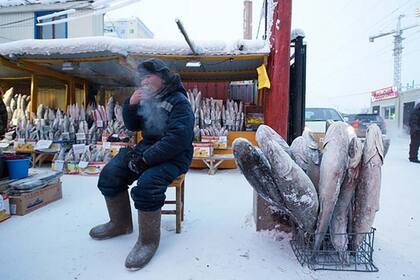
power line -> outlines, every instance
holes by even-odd
[[[5,27],[19,23],[31,20],[33,20],[36,18],[34,17],[29,17],[31,18],[26,18],[21,20],[10,22],[2,24],[0,24],[0,27]]]
[[[338,53],[346,46],[354,40],[354,37],[352,36],[347,36],[346,39],[345,39],[341,41],[342,43],[338,46],[337,51]],[[395,9],[389,13],[384,17],[382,19],[386,18],[390,16],[396,12],[401,9],[405,6],[410,2],[413,0],[408,0],[403,4],[399,6]],[[364,16],[361,14],[360,16],[356,18],[344,27],[342,30],[348,30],[350,26],[351,26],[356,22],[360,22],[360,19]],[[383,2],[384,1],[380,0],[376,2],[369,8],[369,9],[374,7]],[[331,58],[327,58],[323,60],[324,62],[327,61],[332,60]],[[368,31],[372,29],[371,27]],[[373,26],[376,24],[372,25]]]
[[[417,24],[404,27],[401,26],[401,21],[404,15],[399,15],[397,23],[395,30],[390,30],[392,31],[385,32],[369,37],[369,41],[373,43],[375,39],[392,35],[394,38],[394,46],[393,50],[394,62],[394,75],[393,80],[394,78],[393,85],[399,89],[400,91],[401,87],[402,57],[403,47],[403,39],[402,35],[405,30],[408,30],[420,26]]]
[[[401,9],[402,9],[402,7],[406,5],[413,0],[407,0],[405,3],[399,6],[389,13],[383,17],[378,21],[371,26],[372,28],[369,30],[373,29],[373,28],[384,20],[388,21],[388,18],[395,14],[395,13]],[[391,23],[392,21],[394,19],[391,19]]]
[[[413,10],[417,7],[416,6],[420,4],[420,1],[416,1],[413,3],[409,5],[407,5],[408,3],[412,1],[413,0],[410,0],[408,1],[394,9],[393,12],[388,15],[388,17],[392,16],[393,15],[397,12],[400,11],[400,14],[407,14],[409,10]],[[381,30],[390,28],[390,26],[394,24],[394,17],[392,17],[379,27],[378,29]],[[374,30],[373,29],[373,28],[369,30],[370,31]],[[404,7],[406,9],[401,9]],[[415,15],[414,12],[413,15]]]
[[[12,41],[15,39],[8,38],[0,35],[0,38],[4,39],[8,41]]]

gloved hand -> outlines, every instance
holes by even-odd
[[[139,174],[144,170],[148,168],[148,166],[143,157],[143,156],[138,154],[133,151],[129,155],[129,161],[128,166],[131,171],[137,174]]]

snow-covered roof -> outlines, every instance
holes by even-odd
[[[187,43],[183,40],[136,39],[124,39],[105,37],[100,36],[98,37],[92,37],[44,40],[36,40],[32,39],[16,41],[8,43],[0,44],[0,55],[7,56],[36,56],[63,57],[75,54],[99,54],[103,55],[104,53],[121,55],[126,56],[130,54],[149,54],[172,55],[191,55],[192,53]],[[231,41],[194,41],[198,53],[204,55],[229,55],[252,54],[269,54],[269,47],[267,42],[263,40],[235,40]]]
[[[52,4],[61,3],[72,2],[76,2],[81,0],[0,0],[0,7],[4,7],[21,6],[26,5],[45,4],[45,5]]]
[[[269,53],[269,45],[267,41],[261,40],[206,41],[194,41],[196,51],[200,55],[194,55],[185,41],[181,40],[174,41],[151,39],[124,39],[105,37],[87,37],[83,38],[43,40],[23,40],[0,44],[0,55],[12,61],[27,60],[52,69],[59,72],[63,71],[62,66],[64,62],[75,63],[75,67],[64,72],[74,76],[90,80],[105,86],[129,86],[134,84],[136,67],[143,60],[150,57],[160,57],[174,70],[181,74],[184,80],[194,81],[201,80],[252,80],[257,78],[256,68],[266,62],[266,57]],[[201,67],[188,67],[186,63],[192,61],[200,61]]]

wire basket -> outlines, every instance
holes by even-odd
[[[371,228],[370,232],[364,233],[355,233],[335,234],[338,235],[346,235],[350,245],[352,240],[359,235],[364,235],[363,241],[357,249],[350,248],[343,252],[337,251],[332,244],[331,239],[331,234],[327,232],[319,250],[314,250],[313,248],[315,233],[307,233],[300,229],[296,229],[293,239],[290,241],[292,249],[297,259],[301,265],[307,264],[310,269],[315,270],[349,271],[366,272],[375,272],[379,271],[373,262],[374,242],[375,228]]]

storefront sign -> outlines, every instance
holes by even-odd
[[[386,88],[385,88],[371,92],[371,98],[372,102],[394,98],[398,97],[398,91],[396,87],[388,87]]]

